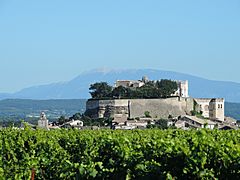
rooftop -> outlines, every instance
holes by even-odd
[[[184,117],[194,121],[198,123],[203,125],[207,123],[208,124],[213,125],[217,124],[216,123],[210,120],[206,119],[201,119],[195,116],[189,116],[188,115],[184,116]]]

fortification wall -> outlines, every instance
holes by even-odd
[[[175,116],[185,115],[191,113],[189,112],[193,110],[193,99],[191,98],[184,98],[172,97],[174,98],[160,99],[127,99],[105,100],[91,100],[87,101],[86,109],[87,107],[86,113],[87,115],[93,118],[112,117],[117,114],[121,114],[130,118],[143,117],[145,116],[145,111],[149,111],[151,116],[154,118],[166,118],[170,115]]]
[[[176,98],[168,98],[166,99],[134,99],[130,101],[130,117],[132,118],[139,117],[143,117],[145,112],[149,111],[151,116],[154,118],[168,118],[169,115],[176,117],[176,116],[190,114],[190,111],[193,110],[193,100],[189,98],[180,98],[182,99]]]

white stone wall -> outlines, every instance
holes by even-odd
[[[189,97],[188,90],[188,81],[181,81],[180,86],[180,92],[181,92],[180,96],[183,97]]]
[[[49,121],[48,121],[44,112],[41,112],[40,115],[40,119],[38,121],[38,127],[41,128],[48,129],[48,127]]]
[[[39,120],[38,122],[38,126],[39,128],[48,129],[48,120]]]
[[[224,110],[225,109],[224,104],[224,99],[222,98],[215,98],[217,99],[212,99],[210,103],[209,110],[209,116],[210,116],[209,118],[213,120],[222,121],[223,123],[225,115]]]
[[[128,88],[134,87],[132,88],[142,87],[145,83],[141,81],[131,80],[117,80],[115,84],[115,88],[116,87],[122,86]]]
[[[117,80],[115,84],[115,87],[123,86],[124,87],[129,87],[131,82],[130,80]]]
[[[191,98],[185,98],[171,97],[173,98],[159,99],[127,99],[105,100],[89,100],[87,103],[87,111],[90,112],[94,112],[91,116],[95,118],[99,117],[114,116],[114,114],[121,114],[130,118],[143,117],[145,116],[145,112],[148,111],[150,112],[150,116],[154,118],[168,118],[169,115],[176,117],[182,115],[190,114],[190,111],[193,110],[193,99]],[[112,112],[107,112],[110,111]]]
[[[178,89],[177,90],[173,95],[183,97],[187,98],[185,97],[189,97],[188,90],[188,81],[187,80],[185,81],[176,81],[177,85],[178,85]]]
[[[196,111],[200,112],[201,110],[203,117],[208,118],[209,118],[209,107],[210,101],[213,99],[209,98],[197,98],[193,99],[197,102],[197,104],[195,108],[196,108]]]
[[[200,112],[201,111],[202,111],[202,115],[206,118],[208,118],[212,120],[224,121],[224,116],[225,116],[224,112],[225,110],[224,103],[224,99],[222,98],[197,98],[193,99],[195,100],[197,104],[196,107],[196,111]]]

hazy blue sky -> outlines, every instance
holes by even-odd
[[[0,0],[0,92],[12,92],[28,86],[60,81],[69,80],[84,71],[99,67],[118,68],[151,68],[177,71],[212,79],[233,81],[240,82],[240,0],[201,0],[197,1],[189,0],[121,0],[117,1],[111,0],[87,0],[83,1],[77,0]]]

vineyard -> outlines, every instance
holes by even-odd
[[[0,176],[3,179],[152,179],[240,179],[240,131],[196,130],[187,131],[177,130],[144,130],[122,131],[103,130],[99,131],[57,130],[51,131],[24,129],[0,129]]]

